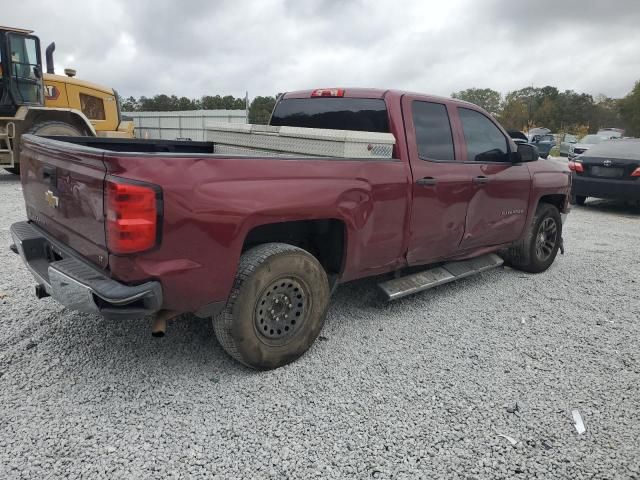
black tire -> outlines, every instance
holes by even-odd
[[[546,159],[548,158],[549,154],[541,154],[541,156],[540,154],[541,158]]]
[[[572,195],[570,198],[570,203],[575,205],[576,204],[580,206],[584,206],[586,202],[587,197],[585,196]]]
[[[547,270],[554,261],[561,243],[562,235],[562,224],[560,214],[556,206],[546,203],[540,203],[537,208],[530,227],[527,231],[524,239],[500,253],[505,262],[514,268],[531,273],[538,273]]]
[[[273,369],[293,362],[308,350],[319,334],[323,326],[330,295],[330,290],[326,273],[316,258],[306,251],[291,245],[279,243],[267,243],[255,247],[245,252],[241,257],[235,281],[226,306],[222,313],[213,319],[214,331],[220,343],[227,353],[246,366],[260,370]]]
[[[81,136],[84,134],[74,126],[60,121],[47,121],[43,122],[37,123],[24,133],[43,136]],[[20,164],[18,163],[12,168],[6,168],[5,170],[18,176],[20,172]],[[19,150],[15,149],[14,153],[19,161]]]

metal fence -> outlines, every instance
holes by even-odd
[[[192,111],[150,112],[122,112],[123,117],[127,117],[133,120],[135,125],[137,138],[164,139],[172,140],[179,138],[200,141],[206,140],[205,126],[210,123],[227,123],[242,124],[247,123],[246,110],[194,110]]]

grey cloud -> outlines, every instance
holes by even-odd
[[[298,0],[210,1],[131,1],[91,2],[71,0],[62,7],[40,0],[25,0],[5,12],[3,23],[34,28],[44,44],[56,39],[58,65],[63,66],[69,56],[80,77],[115,87],[125,95],[177,94],[193,97],[205,94],[266,95],[282,91],[320,86],[374,86],[416,90],[442,95],[473,86],[494,88],[502,92],[530,85],[554,85],[560,88],[622,97],[640,77],[640,2],[622,1],[608,5],[593,1],[553,1],[521,2],[501,0],[482,1],[462,0],[445,2],[336,0],[302,1]]]

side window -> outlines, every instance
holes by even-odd
[[[80,97],[81,109],[84,114],[90,119],[97,120],[104,120],[106,119],[103,100],[100,98],[82,93],[80,93]]]
[[[468,153],[468,160],[482,162],[502,162],[508,160],[508,144],[506,138],[494,123],[482,114],[474,110],[463,108],[458,108],[459,113],[462,125]]]
[[[419,157],[424,160],[428,159],[435,160],[453,161],[455,158],[453,141],[451,128],[446,106],[443,104],[420,101],[412,101],[412,112]]]

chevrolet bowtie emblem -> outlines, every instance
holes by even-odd
[[[59,198],[53,194],[52,190],[48,190],[45,194],[45,198],[48,205],[53,208],[57,208],[59,203]]]

